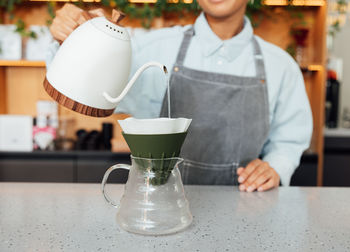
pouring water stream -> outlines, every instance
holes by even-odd
[[[168,72],[165,66],[164,67],[164,71],[167,84],[167,91],[168,107],[168,116],[169,120],[171,118],[171,114],[170,99],[170,80]]]

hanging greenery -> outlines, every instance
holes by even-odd
[[[197,14],[200,12],[200,8],[196,0],[191,3],[186,3],[181,0],[176,3],[171,3],[166,0],[157,0],[157,2],[153,4],[146,3],[144,4],[137,4],[131,3],[127,0],[102,0],[103,5],[115,8],[116,7],[127,15],[131,18],[140,19],[142,24],[144,28],[150,28],[153,18],[160,17],[169,13],[179,13],[177,14],[192,13]]]
[[[15,18],[14,12],[15,8],[15,6],[20,4],[24,1],[22,0],[0,0],[0,8],[4,9],[9,15],[10,20],[14,20]],[[32,31],[30,31],[26,29],[26,25],[25,22],[21,19],[17,19],[15,23],[16,27],[16,28],[15,32],[19,33],[22,37],[27,37],[34,38],[34,39],[38,36]],[[0,23],[4,22],[2,21],[4,20],[0,20]]]
[[[337,0],[336,5],[336,11],[339,17],[347,14],[347,10],[349,2],[347,1],[349,0]],[[328,34],[332,37],[335,37],[338,32],[340,32],[341,28],[341,26],[340,19],[338,18],[331,23],[328,30]]]
[[[7,12],[11,14],[12,16],[13,14],[13,10],[14,12],[15,6],[16,4],[20,4],[23,0],[0,0],[0,7],[5,9],[6,11]]]
[[[16,28],[15,32],[19,33],[22,37],[27,37],[36,39],[37,38],[37,34],[35,32],[27,30],[25,27],[25,24],[23,20],[19,19],[16,22]]]
[[[140,4],[131,3],[127,0],[101,0],[102,5],[108,7],[117,8],[131,18],[137,19],[141,20],[142,25],[146,28],[150,28],[153,19],[171,13],[182,15],[188,13],[192,13],[196,15],[200,13],[201,9],[196,0],[189,3],[186,1],[182,0],[171,2],[167,0],[158,0],[153,4],[146,3]],[[8,13],[11,20],[15,19],[14,11],[16,6],[26,1],[24,0],[0,0],[0,8],[4,9]],[[258,13],[263,7],[262,0],[249,1],[247,8],[247,15],[251,18],[254,13]],[[55,11],[56,1],[48,1],[47,6],[48,12],[50,15],[50,19],[46,21],[48,25],[50,25],[55,15]],[[80,6],[92,4],[90,3],[85,3],[81,0],[73,3]],[[19,30],[22,36],[28,36],[29,32],[23,32],[23,27],[21,26]],[[22,25],[24,21],[20,20],[18,24]],[[253,22],[254,27],[260,22]],[[258,14],[262,17],[262,13]]]
[[[158,0],[153,4],[137,4],[131,3],[127,0],[101,0],[102,5],[114,8],[118,8],[131,18],[140,19],[144,28],[150,28],[151,23],[154,18],[159,17],[168,13],[176,13],[182,15],[188,13],[198,14],[201,10],[196,0],[189,2],[185,0],[175,0],[171,1],[167,0]],[[263,0],[250,0],[248,2],[246,14],[252,21],[254,27],[258,26],[266,14],[264,11],[269,9],[269,7],[263,5]],[[14,12],[16,6],[26,1],[27,0],[0,0],[0,8],[4,10],[8,13],[11,20],[15,19]],[[47,4],[48,13],[50,14],[50,19],[46,22],[50,25],[55,14],[56,1],[48,1]],[[339,14],[344,14],[347,8],[348,0],[337,0],[337,10]],[[333,34],[340,30],[339,22],[335,21],[330,28],[330,33]],[[74,3],[82,6],[90,3],[84,3],[80,0]],[[26,36],[30,33],[22,33],[22,35]],[[294,9],[291,7],[287,7],[287,9]],[[19,24],[22,24],[20,20]],[[292,2],[292,0],[287,1]],[[2,23],[1,19],[0,23]]]
[[[200,13],[201,9],[199,5],[196,0],[189,3],[188,1],[179,0],[175,3],[171,1],[165,0],[158,0],[153,4],[144,3],[146,4],[137,4],[131,3],[127,0],[102,0],[102,5],[113,7],[117,7],[128,16],[132,18],[140,19],[142,21],[142,25],[146,28],[150,28],[153,19],[169,13],[176,13],[182,15],[188,13],[192,13],[196,15]],[[258,12],[263,7],[262,0],[254,0],[248,2],[247,9],[247,15],[251,18],[253,14]]]

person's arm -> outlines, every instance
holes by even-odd
[[[299,164],[302,153],[309,147],[313,128],[312,115],[309,101],[305,89],[304,79],[300,70],[296,64],[293,64],[291,71],[287,71],[284,77],[273,118],[270,128],[270,134],[262,152],[263,160],[267,162],[276,170],[280,177],[282,185],[288,186],[292,175]]]
[[[288,186],[294,171],[299,164],[301,155],[309,146],[312,133],[312,115],[308,98],[306,94],[304,80],[301,72],[298,66],[293,62],[285,71],[279,92],[270,128],[268,139],[263,148],[262,155],[262,160],[258,159],[253,161],[245,168],[240,168],[238,171],[240,185],[240,189],[250,191],[256,190],[261,191],[267,190],[278,185],[280,181],[283,186]]]
[[[48,47],[46,53],[45,61],[46,65],[46,69],[49,69],[52,61],[58,50],[60,46],[59,42],[56,40],[54,40]]]

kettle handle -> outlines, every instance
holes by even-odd
[[[137,79],[141,74],[143,71],[150,67],[157,67],[161,69],[167,77],[168,72],[166,66],[157,62],[152,61],[147,63],[146,63],[137,70],[124,89],[118,97],[114,98],[110,96],[107,92],[103,92],[102,96],[103,95],[105,99],[112,103],[118,103],[121,101],[131,88]]]
[[[117,164],[110,167],[105,173],[102,182],[102,192],[104,197],[107,202],[113,206],[113,207],[118,208],[119,204],[120,203],[116,203],[112,200],[110,198],[106,193],[105,188],[108,178],[111,172],[117,169],[121,169],[130,170],[130,167],[132,166],[125,164]]]

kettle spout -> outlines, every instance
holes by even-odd
[[[130,89],[135,82],[144,70],[145,70],[150,67],[158,67],[163,71],[166,76],[168,72],[166,66],[161,64],[157,62],[148,62],[138,69],[126,86],[122,92],[119,96],[115,98],[111,97],[108,93],[104,92],[103,95],[105,99],[112,103],[118,103],[123,99]]]

